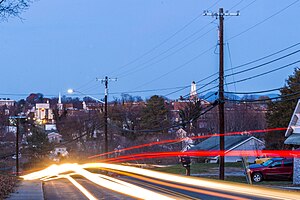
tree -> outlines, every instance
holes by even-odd
[[[27,139],[28,145],[28,153],[29,153],[31,158],[36,159],[36,158],[40,159],[43,158],[48,155],[51,150],[52,150],[52,146],[49,141],[46,133],[43,129],[43,128],[37,126],[33,126],[31,130],[31,137],[30,135]]]
[[[290,75],[286,81],[286,85],[280,90],[280,95],[281,99],[277,101],[269,102],[268,107],[269,109],[267,113],[267,122],[268,128],[278,128],[287,127],[288,125],[296,105],[297,101],[300,96],[297,92],[300,92],[300,68],[295,68],[293,75]],[[274,132],[269,132],[265,134],[266,148],[269,149],[284,149],[289,147],[284,145],[285,135],[284,137],[285,131],[278,131]]]
[[[29,5],[31,2],[31,0],[0,0],[0,18],[3,20],[8,20],[9,17],[20,17],[20,13],[28,9]]]
[[[44,98],[43,94],[39,93],[32,93],[26,98],[26,102],[27,102],[32,105],[35,105],[37,103],[41,103],[43,102],[43,98]]]
[[[146,105],[141,114],[141,127],[144,129],[163,129],[169,126],[170,124],[169,115],[169,111],[165,103],[165,99],[163,97],[156,95],[155,95],[146,101]]]
[[[144,103],[139,102],[135,101],[137,100],[136,97],[126,94],[122,94],[122,98],[120,100],[116,99],[113,106],[110,106],[109,111],[109,118],[113,123],[119,127],[118,132],[122,134],[121,135],[133,140],[137,138],[138,134],[131,132],[138,129],[140,129],[139,124],[139,123],[141,116],[141,112],[144,107]]]
[[[187,132],[191,131],[193,128],[197,128],[197,121],[200,116],[202,108],[201,106],[201,102],[200,100],[196,101],[191,101],[193,100],[189,101],[185,107],[179,111],[179,115],[183,123],[183,127],[186,128]]]

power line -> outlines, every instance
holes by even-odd
[[[152,48],[140,56],[134,59],[126,64],[123,65],[118,69],[112,72],[111,74],[115,73],[115,72],[120,70],[134,63],[135,63],[147,55],[151,53],[155,50],[161,46],[166,43],[177,35],[184,30],[194,22],[202,16],[203,15],[197,15],[196,17],[191,20],[186,24],[170,36],[158,44],[156,45]],[[212,8],[213,7],[222,0],[218,0],[218,1],[212,4],[208,9]]]
[[[266,90],[259,91],[245,92],[236,92],[224,91],[224,93],[233,94],[256,94],[269,92],[276,91],[284,88],[282,87],[280,88],[278,88]]]
[[[300,45],[300,43],[295,43],[297,44],[294,44],[285,48],[275,52],[262,57],[251,61],[237,66],[230,69],[223,70],[226,71],[224,72],[228,71],[244,67],[245,66],[250,65],[252,64],[260,61],[273,56],[288,50]],[[201,80],[195,82],[198,83],[204,81],[213,77],[217,75],[218,75],[218,73],[214,73],[210,75]],[[189,87],[190,86],[186,86],[182,88],[173,92],[169,93],[163,96],[168,96],[175,93],[179,92]],[[207,90],[208,91],[217,87],[213,87]],[[196,90],[198,91],[200,89],[204,88],[203,87],[198,89]],[[254,3],[255,1],[251,2]],[[225,85],[227,85],[226,83]],[[187,96],[186,94],[185,96]]]
[[[278,99],[282,99],[284,101],[283,97],[284,98],[289,97],[300,94],[300,92],[295,92],[290,94],[284,95],[279,95],[281,96],[265,99],[252,99],[238,100],[230,99],[226,99],[226,101],[241,102],[246,102],[244,103],[248,102],[246,103],[250,102],[248,103],[255,102],[259,102],[273,100]]]
[[[271,73],[279,70],[293,65],[300,62],[300,60],[298,60],[294,62],[280,67],[274,69],[257,75],[251,76],[247,78],[242,79],[232,82],[226,84],[228,85],[233,84],[246,81],[251,79],[255,78]]]
[[[122,78],[137,72],[154,65],[177,53],[178,52],[190,45],[215,29],[216,28],[212,28],[210,29],[206,32],[188,43],[176,50],[165,56],[153,63],[149,63],[162,55],[163,55],[179,45],[187,40],[194,35],[202,30],[216,20],[213,20],[213,21],[207,24],[200,29],[184,39],[174,45],[156,56],[151,58],[145,62],[140,65],[141,66],[148,64],[145,66],[140,68],[129,70],[123,74],[119,74],[118,76]]]
[[[267,62],[253,67],[243,70],[230,74],[224,76],[227,77],[239,74],[253,70],[264,66],[280,60],[293,55],[300,52],[300,50],[296,50],[298,51],[295,51],[286,55],[280,57]]]
[[[233,69],[237,69],[243,67],[257,62],[273,56],[285,51],[297,46],[300,45],[300,43],[295,43],[297,44],[294,44],[290,46],[276,52],[270,54],[266,56],[264,56],[258,59],[242,64],[232,68]],[[225,69],[225,72],[230,70],[232,69],[227,69],[226,71]]]
[[[183,122],[166,127],[156,129],[140,130],[130,130],[121,128],[111,122],[109,122],[110,125],[121,131],[135,133],[146,133],[157,132],[170,129],[173,128],[179,127],[187,123],[189,123],[189,121],[184,121],[186,122]],[[206,108],[208,109],[204,111],[196,116],[194,119],[196,119],[210,111],[215,107],[217,106],[219,102],[217,101],[214,102],[214,103],[210,105],[211,106]]]
[[[165,73],[158,77],[137,87],[135,88],[139,88],[147,85],[164,77],[172,73],[189,64],[200,57],[214,48],[215,48],[215,45],[197,55],[191,59],[180,65],[174,69]]]
[[[229,45],[229,43],[227,43],[228,52],[230,64],[231,68],[230,69],[232,72],[233,75],[233,66],[231,53]],[[236,85],[234,84],[235,92],[236,90]],[[235,81],[234,76],[233,77],[233,81]],[[225,80],[226,82],[226,77]]]
[[[275,16],[279,14],[295,4],[299,2],[299,0],[297,0],[293,2],[287,6],[280,10],[276,12],[270,16],[259,22],[243,31],[233,36],[226,40],[228,41],[233,39],[249,31],[257,26],[261,25],[262,24],[270,19]]]

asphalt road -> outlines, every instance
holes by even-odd
[[[140,180],[136,178],[122,176],[118,178],[125,181],[159,193],[162,193],[173,198],[182,200],[189,199],[208,199],[212,200],[217,199],[264,199],[251,196],[237,194],[231,191],[225,192],[221,192],[217,190],[209,190],[206,188],[197,187],[193,187],[177,184],[165,182],[164,181],[161,185],[160,182],[155,183],[144,180]],[[66,179],[58,179],[56,180],[48,181],[44,183],[44,195],[46,200],[69,199],[75,200],[80,199],[89,199],[79,191],[71,182]],[[136,199],[110,190],[97,185],[93,183],[88,180],[81,178],[76,178],[75,180],[87,189],[94,197],[98,199],[115,200],[125,200]]]
[[[57,179],[59,180],[55,180],[44,182],[43,188],[44,192],[44,196],[46,200],[70,199],[73,200],[83,200],[88,199],[85,195],[81,194],[83,193],[77,189],[69,180],[65,179]],[[135,199],[124,195],[120,194],[104,188],[97,185],[87,180],[83,179],[76,179],[76,181],[82,185],[89,191],[98,199],[109,200],[130,200]]]

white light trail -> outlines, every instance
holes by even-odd
[[[191,186],[191,188],[205,188],[211,190],[227,193],[228,192],[241,195],[246,195],[271,199],[289,199],[298,200],[300,196],[298,192],[283,192],[279,190],[260,187],[228,182],[204,179],[192,177],[188,177],[160,172],[128,166],[122,165],[103,163],[88,163],[82,165],[72,164],[53,165],[43,170],[39,171],[24,176],[22,177],[26,180],[40,179],[45,181],[65,176],[60,174],[68,172],[77,174],[82,176],[96,184],[114,191],[128,195],[136,198],[145,199],[157,199],[164,200],[175,199],[170,196],[155,192],[132,184],[127,182],[103,175],[92,173],[84,169],[93,168],[111,170],[116,170],[122,172],[131,173],[156,179],[157,180],[167,181],[165,185],[170,185],[169,182],[178,183],[182,185]],[[73,183],[79,190],[80,187]],[[218,196],[223,196],[221,192]],[[223,194],[225,198],[226,194]]]

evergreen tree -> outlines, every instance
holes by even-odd
[[[146,103],[146,107],[142,110],[141,121],[141,127],[144,129],[152,129],[150,130],[157,129],[162,129],[168,127],[170,123],[169,122],[169,111],[166,105],[165,104],[165,100],[162,96],[155,95],[148,99]]]
[[[293,75],[290,75],[286,81],[286,85],[280,90],[280,95],[281,99],[277,101],[269,102],[268,107],[269,109],[267,115],[266,114],[268,128],[280,128],[287,127],[291,118],[299,97],[300,97],[300,93],[298,94],[300,90],[300,68],[295,68]],[[265,134],[266,149],[285,149],[289,147],[284,145],[285,135],[285,131],[275,131],[273,132],[269,132]]]

